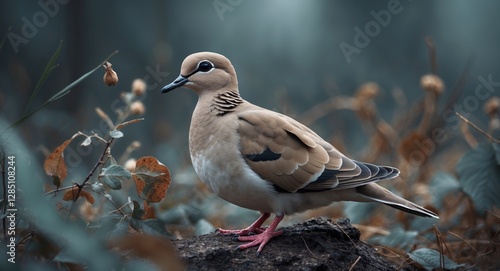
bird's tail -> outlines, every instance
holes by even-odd
[[[394,194],[388,190],[377,184],[373,183],[367,184],[356,188],[357,192],[369,200],[385,204],[394,208],[416,215],[420,216],[425,217],[439,218],[437,214],[418,205]]]

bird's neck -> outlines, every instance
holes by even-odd
[[[224,140],[229,135],[224,135],[222,127],[228,128],[226,126],[237,122],[228,122],[228,120],[232,118],[229,114],[234,111],[245,102],[240,96],[237,91],[224,91],[226,92],[214,93],[207,95],[199,95],[199,99],[192,116],[189,135],[190,150],[192,155],[194,150],[202,150],[211,145],[213,140],[219,139]],[[218,136],[213,136],[217,134],[221,134]]]
[[[215,113],[216,116],[222,116],[235,111],[238,106],[243,103],[243,99],[240,96],[238,90],[232,91],[223,91],[225,92],[216,93],[212,96],[210,101],[207,101],[209,105],[211,113]]]

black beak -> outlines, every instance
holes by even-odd
[[[188,82],[189,82],[188,78],[181,75],[179,75],[173,82],[165,86],[161,89],[161,94],[166,93],[174,89],[182,86]]]

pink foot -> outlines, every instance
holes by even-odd
[[[271,224],[266,230],[261,233],[256,235],[246,236],[240,236],[238,239],[241,241],[252,241],[246,244],[238,246],[239,249],[244,249],[255,246],[259,245],[259,247],[257,251],[258,256],[264,247],[268,242],[270,240],[274,237],[281,235],[283,233],[280,229],[280,231],[276,231],[276,228],[280,222],[284,217],[284,215],[277,215]]]
[[[249,235],[252,233],[256,233],[258,234],[263,233],[266,229],[261,227],[262,225],[265,221],[270,215],[269,213],[261,213],[261,216],[252,224],[248,227],[244,229],[239,230],[235,230],[217,229],[216,232],[220,232],[219,233],[228,235],[229,234],[235,234],[240,236],[244,236]]]

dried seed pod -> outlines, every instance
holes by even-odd
[[[427,91],[437,94],[435,95],[440,95],[444,90],[444,84],[440,77],[436,75],[432,74],[422,75],[420,82],[421,87],[426,91]]]
[[[131,89],[133,94],[136,96],[140,97],[144,95],[146,91],[146,84],[144,80],[140,79],[135,79],[132,83]]]
[[[136,159],[132,158],[131,158],[127,160],[124,165],[125,168],[130,171],[134,171],[136,167]]]
[[[130,112],[135,115],[141,115],[145,113],[145,108],[144,104],[140,101],[134,101],[130,106]]]
[[[130,145],[131,148],[136,149],[141,147],[141,143],[138,141],[133,141]]]
[[[362,84],[358,89],[355,96],[355,97],[359,99],[370,100],[376,97],[380,92],[380,88],[378,84],[374,82],[369,82]]]
[[[498,97],[491,97],[486,103],[484,107],[485,112],[491,117],[499,113],[500,109],[500,98]]]
[[[108,86],[115,86],[118,82],[118,78],[117,73],[113,70],[112,65],[112,64],[108,62],[104,62],[106,63],[102,66],[104,67],[106,71],[103,77],[103,79],[104,83]]]

